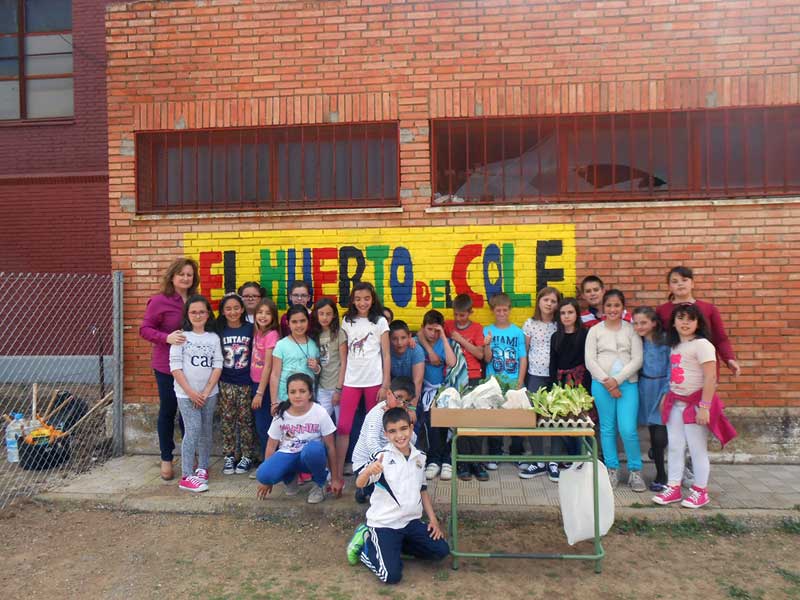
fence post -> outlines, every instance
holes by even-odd
[[[113,411],[113,457],[120,457],[124,452],[123,383],[123,273],[119,271],[113,271],[113,348],[114,382]]]

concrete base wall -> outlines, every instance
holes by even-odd
[[[730,408],[727,413],[740,435],[722,451],[717,440],[711,440],[709,445],[714,462],[737,463],[787,463],[800,464],[800,408]],[[129,454],[158,454],[158,441],[156,431],[158,407],[152,404],[126,404],[124,412],[125,440],[125,452]],[[220,454],[219,420],[215,417],[214,442],[213,453]],[[649,445],[649,435],[645,429],[640,429],[640,438],[645,458]]]

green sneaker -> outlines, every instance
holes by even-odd
[[[347,546],[347,558],[350,565],[357,565],[359,561],[359,556],[366,541],[366,535],[368,532],[368,528],[365,524],[361,524],[356,529],[352,537]]]

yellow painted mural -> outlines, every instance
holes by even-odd
[[[371,281],[385,304],[413,329],[418,328],[426,311],[435,308],[451,318],[452,299],[458,294],[466,293],[472,296],[476,320],[482,323],[492,322],[487,300],[501,290],[511,296],[515,308],[513,320],[520,323],[531,314],[537,289],[550,285],[569,295],[574,295],[576,251],[574,225],[550,225],[482,226],[218,232],[185,234],[184,238],[185,252],[200,263],[200,291],[215,303],[227,291],[233,291],[245,281],[259,281],[282,310],[287,307],[287,288],[293,281],[304,280],[312,284],[314,298],[330,297],[346,308],[352,286],[359,281]]]

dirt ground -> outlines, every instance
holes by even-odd
[[[452,571],[450,559],[435,565],[407,559],[403,581],[397,586],[383,586],[364,566],[349,567],[343,550],[354,524],[347,516],[331,523],[330,517],[306,515],[300,519],[205,515],[141,514],[55,507],[28,500],[0,512],[0,535],[4,541],[2,597],[47,598],[164,599],[181,598],[248,599],[336,599],[376,597],[399,599],[563,598],[766,599],[800,598],[800,516],[779,523],[746,525],[723,518],[709,518],[702,525],[695,514],[677,523],[656,525],[644,518],[621,520],[603,541],[607,552],[602,575],[593,574],[592,563],[570,561],[492,560],[463,559],[460,570]],[[520,551],[566,551],[568,547],[559,523],[529,521],[519,524],[505,520],[469,519],[461,530],[465,550],[506,549]],[[590,547],[587,541],[574,550],[586,553]]]

